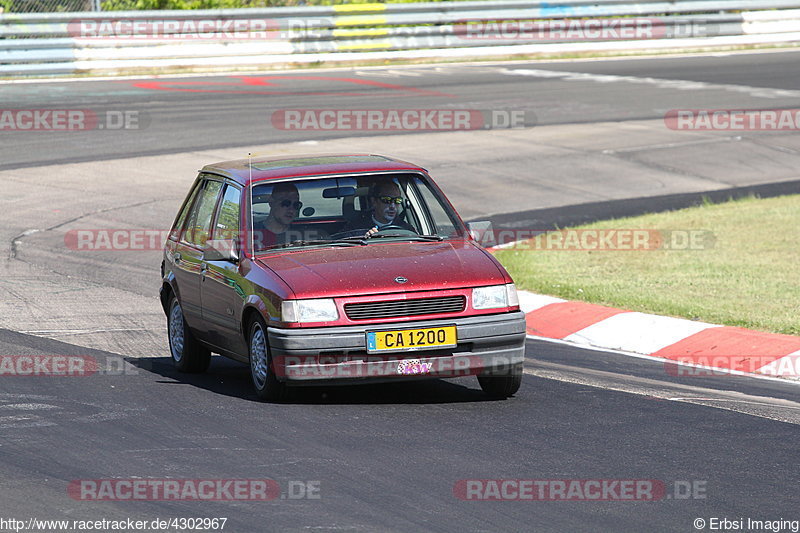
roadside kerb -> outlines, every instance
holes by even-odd
[[[520,306],[526,317],[528,335],[535,338],[556,339],[582,346],[649,356],[665,360],[667,373],[678,375],[693,375],[674,371],[677,365],[728,372],[780,377],[800,381],[800,337],[749,330],[744,328],[718,325],[690,320],[629,311],[590,303],[566,300],[519,290]]]

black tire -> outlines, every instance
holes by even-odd
[[[286,384],[278,380],[275,374],[273,361],[270,352],[266,326],[261,318],[257,317],[250,324],[248,331],[248,349],[252,382],[258,398],[263,401],[280,402],[288,399],[288,388]]]
[[[514,395],[519,390],[521,383],[523,371],[522,363],[518,363],[513,365],[508,374],[498,375],[490,375],[478,376],[478,380],[482,390],[488,395],[494,398],[504,399]]]
[[[169,342],[171,355],[175,366],[179,371],[189,373],[201,373],[206,371],[210,365],[211,355],[210,351],[199,343],[193,335],[187,325],[179,303],[173,294],[169,301],[167,320]]]

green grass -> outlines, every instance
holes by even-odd
[[[537,293],[607,305],[632,310],[787,334],[800,335],[800,195],[765,199],[749,198],[667,212],[594,223],[579,228],[608,229],[704,230],[712,233],[711,246],[688,250],[603,251],[527,250],[499,250],[496,255],[509,271],[519,288]]]

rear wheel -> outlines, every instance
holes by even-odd
[[[253,384],[258,398],[265,401],[282,401],[288,398],[288,388],[286,384],[278,380],[275,373],[264,322],[259,318],[255,318],[250,325],[248,337],[250,367]]]
[[[183,313],[177,298],[173,295],[170,299],[168,321],[168,335],[171,354],[175,366],[180,372],[195,373],[204,372],[209,368],[211,353],[197,341],[187,326]]]
[[[522,363],[515,363],[507,374],[478,376],[478,380],[482,390],[488,395],[494,398],[507,398],[514,395],[519,389],[521,384],[523,369]]]

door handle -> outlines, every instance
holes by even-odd
[[[182,257],[180,253],[179,252],[175,252],[173,255],[173,256],[175,263],[180,263],[182,259]]]

